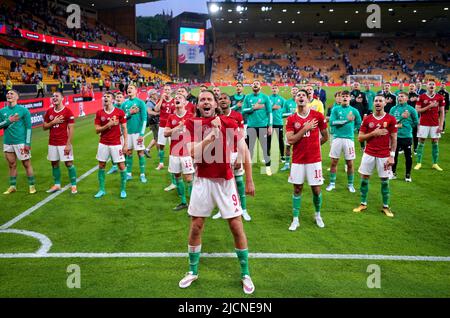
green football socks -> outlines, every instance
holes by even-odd
[[[189,271],[193,273],[193,275],[198,275],[198,268],[200,256],[201,249],[201,245],[196,246],[192,246],[188,245],[189,261]]]
[[[292,198],[293,206],[293,217],[297,217],[298,218],[300,213],[301,203],[301,195],[297,196],[295,195],[294,194]]]
[[[389,186],[389,180],[386,179],[381,181],[381,189],[383,204],[385,207],[389,206],[390,193]]]
[[[417,159],[417,163],[422,163],[423,152],[424,150],[424,143],[420,143],[419,141],[417,148],[417,157],[416,155]]]
[[[439,144],[437,143],[432,143],[432,160],[433,164],[437,164],[439,159]]]
[[[54,184],[57,185],[61,185],[61,171],[59,166],[55,167],[52,167],[52,173],[54,180]]]
[[[361,194],[361,203],[367,204],[367,199],[369,187],[369,180],[364,178],[361,178],[361,186],[360,190]]]
[[[241,278],[242,278],[246,275],[250,276],[248,261],[248,249],[243,249],[241,250],[236,248],[235,250],[240,264],[241,274]]]
[[[246,210],[246,201],[245,186],[243,178],[243,176],[237,176],[235,177],[238,193],[240,198],[241,206],[243,210]]]
[[[98,175],[99,187],[101,191],[105,191],[105,169],[103,169],[99,168],[98,173]]]
[[[73,164],[72,166],[68,167],[69,178],[72,186],[76,186],[77,182],[76,168]]]

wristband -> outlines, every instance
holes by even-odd
[[[390,154],[391,157],[395,157],[395,152],[393,151],[391,151]]]

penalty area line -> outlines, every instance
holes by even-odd
[[[55,192],[22,213],[6,223],[0,226],[0,230],[5,230],[9,228],[41,207],[54,199],[63,193],[71,187],[69,183],[59,191]],[[93,173],[98,170],[98,165],[97,165],[91,169],[78,178],[77,179],[77,183],[78,183]],[[153,133],[151,131],[145,135],[144,134],[144,138]]]
[[[450,262],[450,256],[421,256],[399,255],[351,254],[309,254],[287,253],[249,253],[249,258],[256,259],[311,259],[334,260],[375,260],[398,261],[414,261],[437,262]],[[140,252],[138,253],[39,253],[10,253],[0,254],[0,259],[15,259],[38,258],[184,258],[188,257],[188,253],[150,253]],[[201,258],[236,258],[236,253],[202,253]]]

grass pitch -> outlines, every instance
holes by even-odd
[[[336,190],[331,193],[324,191],[322,214],[326,227],[320,230],[313,222],[312,192],[306,186],[302,197],[301,226],[297,232],[290,232],[292,186],[287,183],[288,173],[278,171],[281,166],[276,138],[272,145],[273,177],[259,173],[264,166],[259,162],[253,165],[256,196],[247,200],[248,209],[254,220],[245,224],[250,253],[370,254],[379,255],[450,256],[450,198],[447,191],[450,174],[450,145],[447,135],[443,135],[440,145],[440,162],[443,172],[431,171],[431,143],[426,143],[422,170],[412,172],[413,183],[403,182],[404,160],[401,156],[397,173],[400,179],[391,181],[391,207],[395,214],[393,220],[380,213],[381,203],[380,182],[375,176],[370,180],[368,210],[360,215],[351,211],[359,204],[359,193],[352,194],[347,191],[343,160],[338,167]],[[79,194],[73,196],[67,190],[9,228],[40,233],[48,237],[53,243],[49,253],[89,253],[186,252],[189,221],[186,211],[172,212],[179,201],[175,191],[167,193],[162,190],[171,182],[167,170],[156,172],[157,154],[153,149],[152,158],[147,161],[147,185],[138,181],[138,161],[134,158],[134,179],[127,184],[128,199],[119,199],[120,176],[116,174],[106,177],[106,197],[94,200],[98,185],[95,171],[78,184]],[[236,258],[201,258],[199,269],[200,278],[189,289],[181,290],[177,283],[188,269],[187,256],[164,258],[26,258],[0,259],[0,297],[243,297],[239,281],[239,265]],[[254,297],[450,297],[450,262],[323,259],[260,259],[250,258],[250,269],[256,288]],[[34,195],[27,194],[27,182],[23,167],[19,166],[18,193],[0,197],[0,227],[49,196],[44,192],[52,185],[51,166],[46,159],[48,133],[38,128],[33,131],[32,158],[38,193]],[[74,141],[75,163],[79,177],[97,165],[95,157],[98,143],[92,116],[77,120]],[[204,232],[202,253],[234,253],[233,239],[225,221],[208,219]],[[0,232],[0,256],[9,253],[33,253],[41,247],[39,241],[31,237]],[[69,289],[66,284],[69,264],[78,264],[81,270],[81,289]],[[381,288],[367,288],[367,266],[375,263],[381,267]],[[9,184],[6,161],[0,162],[0,189],[5,190]],[[326,169],[329,165],[329,141],[322,147],[325,184],[330,180]],[[61,166],[63,184],[69,184],[66,167]],[[355,168],[359,167],[361,153],[358,144]],[[329,102],[337,88],[327,88]],[[355,174],[355,187],[359,189],[360,177]],[[281,88],[282,96],[289,97],[289,90]],[[223,88],[224,92],[231,93],[231,88]]]

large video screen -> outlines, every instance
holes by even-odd
[[[197,45],[204,45],[204,37],[205,31],[204,29],[200,29],[190,28],[181,27],[180,30],[180,44]]]

